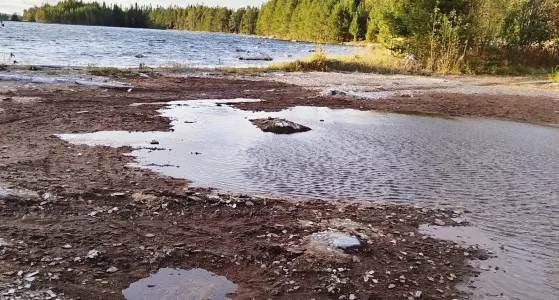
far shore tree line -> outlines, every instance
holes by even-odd
[[[21,21],[21,17],[15,13],[10,15],[11,14],[8,14],[0,13],[0,21],[15,21],[13,22]]]
[[[56,4],[30,8],[24,12],[23,20],[34,22],[182,30],[252,34],[291,40],[319,42],[341,42],[364,41],[385,45],[396,53],[412,54],[419,64],[428,69],[439,72],[466,68],[487,70],[515,65],[535,67],[554,67],[559,65],[559,0],[270,0],[260,7],[247,7],[234,10],[229,8],[194,5],[183,7],[138,6],[122,7],[103,3],[66,0]]]

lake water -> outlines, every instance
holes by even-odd
[[[282,41],[258,38],[253,36],[213,33],[103,27],[73,26],[69,25],[5,22],[6,26],[0,33],[0,63],[12,63],[15,58],[10,58],[10,53],[14,54],[19,64],[28,65],[81,66],[95,65],[100,66],[138,67],[142,63],[153,67],[178,65],[192,67],[235,66],[263,66],[271,63],[267,61],[243,61],[238,59],[238,55],[269,55],[274,59],[272,63],[309,57],[316,46],[310,43]],[[333,54],[344,54],[356,52],[357,48],[334,45],[324,45],[324,51]]]
[[[274,113],[241,111],[225,105],[217,106],[218,101],[202,100],[174,102],[161,111],[161,115],[171,118],[174,132],[103,132],[60,136],[66,140],[80,144],[134,147],[139,166],[147,167],[167,175],[193,180],[196,184],[233,192],[317,197],[327,199],[367,200],[406,204],[413,204],[472,211],[467,216],[485,233],[495,237],[503,246],[512,266],[523,266],[500,271],[505,278],[490,286],[492,295],[505,294],[500,299],[559,299],[559,129],[505,121],[468,118],[445,119],[351,110],[335,110],[317,107],[298,107]],[[282,117],[311,127],[313,131],[292,135],[276,135],[262,132],[250,123],[249,118]],[[159,141],[159,145],[150,145],[151,140]],[[153,147],[165,149],[154,151]]]

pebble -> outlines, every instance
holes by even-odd
[[[391,283],[388,287],[388,289],[392,289],[396,287],[396,285],[392,284]]]
[[[87,257],[87,258],[92,259],[94,259],[98,257],[100,253],[98,253],[100,252],[96,250],[92,250],[88,252]]]
[[[114,273],[118,271],[118,268],[114,267],[111,267],[105,272],[110,273]]]
[[[149,233],[151,234],[146,234],[145,237],[150,238],[156,237],[154,236],[156,235]]]
[[[68,244],[66,244],[61,247],[64,249],[72,249],[72,245]]]
[[[435,225],[441,226],[445,226],[446,224],[445,222],[439,219],[437,219],[434,221]]]

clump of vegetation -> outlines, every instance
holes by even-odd
[[[55,76],[59,75],[59,72],[54,70],[50,70],[46,71],[46,74],[50,76]]]
[[[110,77],[121,78],[131,79],[139,77],[139,73],[129,69],[124,69],[112,67],[102,67],[90,66],[86,69],[88,73],[88,74],[96,76]]]
[[[309,59],[299,60],[285,63],[273,64],[268,68],[272,70],[295,71],[310,72],[308,71],[329,72],[335,71],[346,72],[367,72],[385,74],[399,74],[404,73],[423,74],[425,73],[415,62],[378,45],[372,47],[369,51],[349,56],[327,56],[320,46]]]

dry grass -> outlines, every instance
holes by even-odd
[[[372,47],[372,49],[362,53],[346,56],[327,56],[324,52],[319,49],[313,56],[308,59],[276,64],[272,64],[268,69],[273,70],[277,70],[299,72],[306,72],[310,71],[329,72],[337,71],[344,72],[357,72],[387,74],[428,74],[416,66],[418,65],[411,62],[406,63],[403,57],[393,54],[390,50],[379,47]]]
[[[110,77],[121,78],[125,78],[130,79],[139,77],[139,73],[130,69],[124,69],[112,67],[100,67],[90,66],[86,69],[88,74],[96,76]]]

